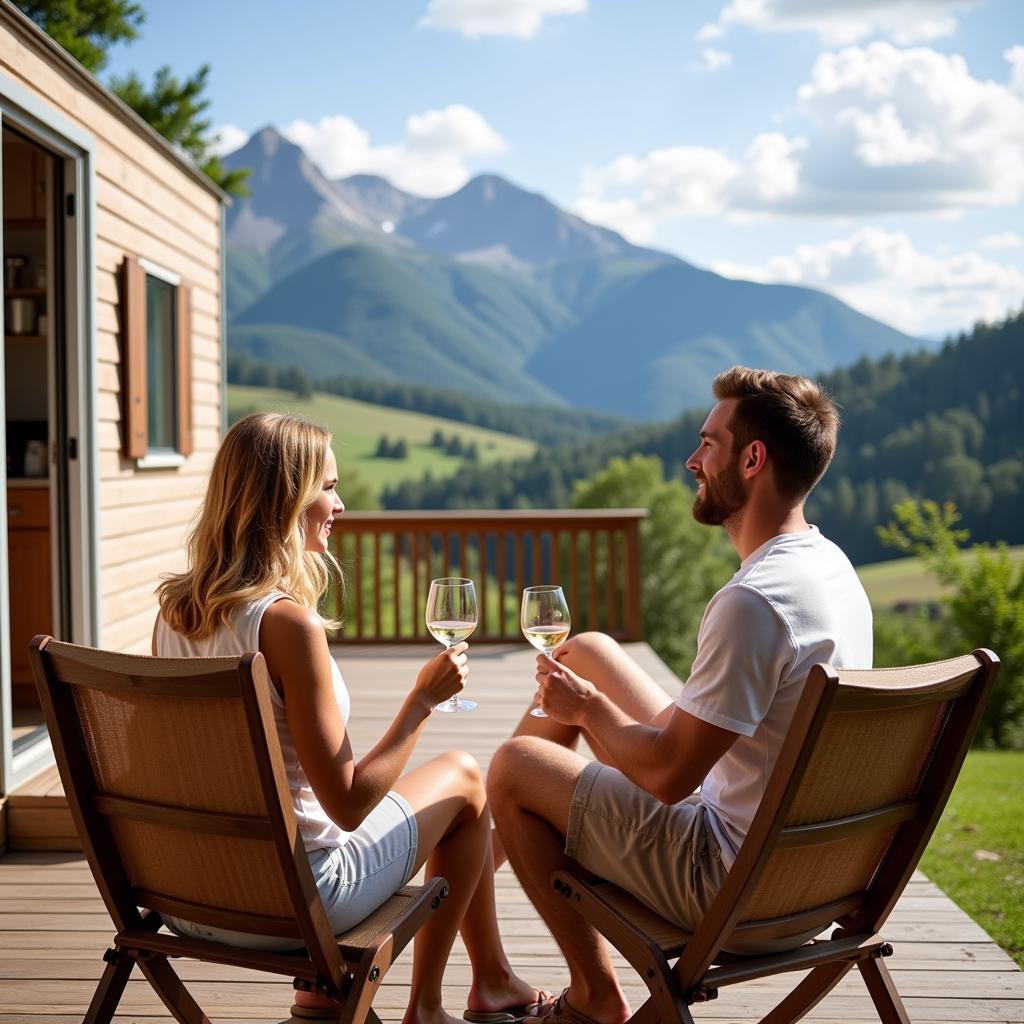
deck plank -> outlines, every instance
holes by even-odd
[[[101,957],[114,932],[81,853],[13,852],[0,859],[0,1024],[71,1024],[81,1019],[103,967]],[[1024,975],[998,946],[927,878],[917,873],[884,931],[897,950],[888,961],[914,1024],[1024,1023]],[[414,757],[413,765],[452,747],[470,751],[485,769],[498,742],[508,735],[532,695],[533,655],[523,644],[474,650],[468,692],[481,706],[470,715],[432,717]],[[379,737],[432,648],[369,649],[362,647],[334,649],[352,694],[351,736],[357,754],[368,749]],[[211,1018],[265,1024],[286,1020],[292,993],[288,982],[251,971],[179,960],[173,964]],[[556,991],[566,983],[566,970],[555,945],[507,868],[496,879],[501,932],[512,962],[534,983]],[[750,1023],[759,1019],[800,977],[792,974],[723,990],[717,1001],[693,1008],[696,1020]],[[805,1019],[812,1023],[878,1021],[860,979],[851,975]],[[171,1019],[142,978],[134,975],[114,1022],[165,1022]],[[408,992],[411,961],[406,953],[387,976],[374,1006],[386,1024],[400,1020]],[[445,1000],[450,1012],[461,1012],[471,976],[462,943],[455,944],[446,976]],[[645,645],[634,645],[634,653],[673,697],[679,684]],[[26,795],[43,811],[62,796],[51,775]],[[621,971],[630,1000],[637,1006],[645,994],[627,970]]]

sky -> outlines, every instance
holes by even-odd
[[[805,285],[829,291],[855,308],[919,337],[941,338],[1024,306],[1024,0],[349,0],[142,0],[148,14],[139,40],[115,47],[103,78],[133,70],[148,78],[163,64],[182,76],[210,64],[210,118],[225,152],[238,147],[254,131],[271,123],[300,146],[331,177],[374,172],[417,195],[448,195],[480,171],[495,172],[592,222],[730,277]]]

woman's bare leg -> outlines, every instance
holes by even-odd
[[[414,963],[409,1007],[403,1020],[408,1024],[429,1024],[449,1020],[441,1005],[441,982],[456,932],[461,931],[474,972],[468,1003],[475,1010],[496,1010],[533,1001],[537,991],[515,975],[504,952],[497,925],[490,837],[490,819],[482,777],[475,759],[460,752],[449,752],[406,774],[394,786],[408,801],[416,814],[419,836],[416,870],[425,863],[428,876],[441,875],[449,881],[450,895],[419,931],[414,942]]]

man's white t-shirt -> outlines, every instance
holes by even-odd
[[[804,532],[775,536],[745,558],[736,574],[710,601],[702,619],[693,669],[676,703],[693,716],[740,735],[706,777],[699,793],[727,867],[731,867],[761,800],[807,676],[814,663],[825,662],[844,668],[871,668],[873,644],[871,608],[863,588],[848,558],[814,527]]]

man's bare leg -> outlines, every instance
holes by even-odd
[[[548,878],[554,870],[574,865],[563,851],[572,798],[579,776],[587,762],[582,756],[556,744],[534,737],[516,737],[501,746],[493,758],[488,775],[488,794],[502,843],[522,887],[550,929],[570,968],[570,984],[567,997],[571,1006],[602,1024],[622,1024],[631,1013],[601,937],[552,888]]]
[[[558,651],[558,660],[582,677],[590,681],[618,706],[637,721],[648,723],[672,704],[673,700],[643,669],[632,660],[615,640],[600,632],[586,632],[571,638]],[[515,731],[514,736],[537,736],[571,749],[575,748],[581,731],[576,727],[562,725],[546,718],[538,718],[525,713]],[[603,759],[593,740],[587,738],[599,759]]]
[[[673,700],[643,669],[632,660],[615,640],[600,632],[586,632],[571,638],[559,650],[558,659],[579,675],[591,682],[629,715],[641,723],[651,721],[672,706]],[[580,733],[578,727],[562,725],[548,718],[538,718],[527,713],[522,716],[513,736],[531,736],[545,739],[571,750],[576,748]],[[492,847],[495,866],[500,866],[506,858],[499,832],[492,832]],[[588,736],[587,740],[599,761],[605,761],[604,752],[593,738]]]

